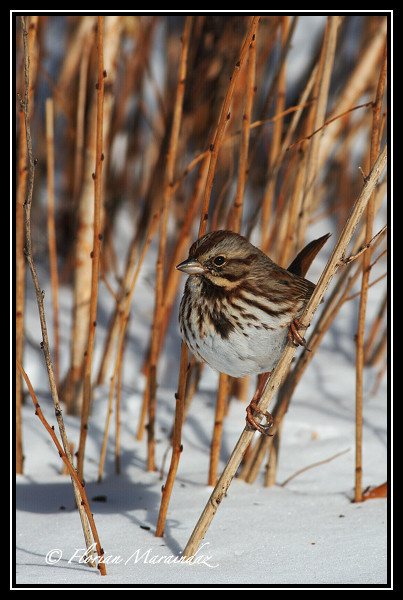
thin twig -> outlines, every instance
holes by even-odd
[[[80,480],[71,462],[66,455],[55,434],[54,427],[51,427],[44,416],[38,402],[32,385],[26,373],[17,359],[16,363],[19,370],[24,378],[29,390],[35,409],[35,413],[48,431],[59,453],[59,454],[79,491],[81,498],[80,506],[84,508],[86,514],[90,525],[95,542],[99,559],[103,556],[104,552],[101,546],[92,512],[89,505],[85,490],[84,485]],[[99,562],[98,567],[102,575],[106,575],[106,570],[104,562]]]
[[[283,487],[290,481],[302,473],[310,469],[321,465],[330,462],[336,458],[350,451],[350,449],[348,448],[342,451],[341,451],[326,459],[321,460],[300,469],[290,476],[279,485]]]
[[[348,264],[353,261],[357,259],[362,254],[369,249],[376,239],[377,237],[382,235],[386,232],[387,228],[387,224],[376,234],[371,239],[371,240],[363,245],[358,252],[346,258],[343,258],[343,262],[344,264]]]
[[[372,101],[365,103],[353,107],[341,113],[326,121],[325,123],[308,135],[295,141],[287,147],[287,151],[291,150],[294,146],[310,139],[332,123],[337,120],[358,109],[368,107],[373,105]]]

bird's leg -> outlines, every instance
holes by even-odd
[[[293,344],[297,346],[299,345],[304,346],[307,351],[311,352],[310,348],[308,347],[305,339],[300,334],[298,330],[303,325],[295,318],[291,323],[289,327],[288,337]]]
[[[249,426],[265,435],[270,436],[269,430],[273,425],[273,420],[271,414],[268,412],[264,412],[259,409],[257,405],[261,397],[266,384],[269,378],[271,373],[269,372],[261,375],[256,391],[251,401],[246,409],[247,416],[246,417],[246,421]],[[256,422],[253,415],[252,411],[259,413],[267,419],[267,425],[262,425]]]

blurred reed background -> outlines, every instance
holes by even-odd
[[[99,282],[103,293],[113,297],[112,310],[101,318],[107,334],[94,340],[98,360],[91,373],[91,387],[110,384],[110,403],[120,410],[126,331],[140,269],[153,247],[155,300],[154,317],[146,324],[147,336],[139,360],[146,382],[137,438],[148,432],[148,470],[156,470],[153,432],[158,413],[158,386],[164,386],[158,366],[174,324],[183,281],[174,266],[187,256],[187,249],[203,229],[237,229],[284,267],[312,236],[311,231],[332,231],[335,243],[364,180],[362,173],[368,174],[387,137],[386,80],[387,17],[383,15],[311,16],[261,15],[240,62],[240,54],[254,21],[248,14],[196,15],[109,15],[103,16],[103,120]],[[52,292],[52,311],[46,316],[52,323],[51,354],[60,399],[66,412],[81,416],[84,402],[93,401],[82,392],[90,321],[94,220],[94,178],[97,147],[98,17],[94,15],[27,16],[30,73],[29,106],[34,157],[36,162],[31,218],[34,260],[49,269]],[[26,298],[23,209],[27,186],[27,156],[23,114],[16,100],[15,272],[16,292],[16,353],[21,365],[31,333],[23,330]],[[369,273],[367,260],[386,266],[386,235],[377,237],[376,250],[345,267],[323,311],[321,337],[345,300],[360,290],[363,269]],[[386,369],[386,281],[383,277],[384,295],[376,318],[367,324],[359,342],[363,357],[356,367],[361,374],[363,365],[375,365],[381,378]],[[222,421],[229,398],[249,399],[249,382],[222,379],[219,394],[223,398],[212,443],[212,465],[208,483],[215,483]],[[19,371],[16,376],[17,472],[24,472],[20,412],[24,398]],[[23,48],[20,22],[15,18],[16,90],[24,92]],[[273,438],[258,442],[241,475],[251,483],[261,462],[256,456]],[[202,367],[191,359],[184,415],[198,384]],[[64,329],[59,307],[60,297],[67,289],[71,295],[71,329]],[[354,252],[373,237],[371,216],[356,232]],[[299,376],[280,391],[279,412],[286,410]],[[373,218],[384,207],[386,182],[380,184],[372,202]],[[268,486],[275,476],[275,450],[269,471]],[[132,238],[125,238],[119,229],[123,219]],[[115,466],[119,469],[118,440]]]

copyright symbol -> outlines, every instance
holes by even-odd
[[[62,557],[62,550],[57,548],[55,549],[49,550],[45,557],[45,562],[48,564],[54,564],[58,562],[59,562]]]

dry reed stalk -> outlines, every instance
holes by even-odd
[[[90,57],[93,45],[93,32],[92,29],[88,33],[82,45],[82,53],[80,61],[76,119],[76,129],[74,155],[73,187],[72,189],[74,202],[78,200],[79,192],[81,188],[82,182],[84,163],[85,124],[85,113],[87,93],[87,82]],[[83,21],[88,18],[87,16]]]
[[[296,16],[295,15],[289,28],[287,38],[282,48],[273,78],[267,95],[263,107],[262,107],[260,120],[263,121],[267,119],[267,115],[277,88],[278,82],[282,68],[284,62],[290,49],[293,35],[300,16]],[[253,142],[250,154],[250,163],[253,162],[261,133],[261,130],[259,130]]]
[[[73,82],[80,67],[81,62],[83,59],[83,49],[88,46],[92,47],[91,38],[96,29],[97,23],[97,15],[85,15],[78,19],[75,26],[71,31],[71,37],[67,53],[65,59],[61,65],[56,86],[60,92],[60,95],[68,99],[68,90],[72,88]]]
[[[65,454],[69,462],[73,466],[73,460],[71,455],[62,413],[60,406],[51,356],[43,300],[43,293],[40,287],[32,252],[31,223],[31,212],[35,166],[33,155],[30,125],[29,96],[29,56],[27,39],[28,35],[25,23],[25,18],[21,16],[21,24],[23,36],[24,52],[24,98],[19,101],[24,114],[27,154],[27,166],[28,170],[26,196],[24,207],[25,244],[24,253],[29,266],[35,291],[42,333],[42,341],[41,346],[44,353],[50,389],[55,411],[56,418],[60,433]],[[80,502],[80,492],[72,476],[73,487],[83,530],[85,542],[88,549],[91,545],[91,537],[85,512]]]
[[[332,73],[337,39],[337,35],[341,17],[337,16],[329,16],[327,22],[322,51],[314,92],[314,97],[318,99],[313,105],[311,110],[312,114],[312,123],[310,127],[310,131],[316,131],[325,121],[326,109],[329,91],[331,74]],[[313,201],[314,189],[314,185],[318,171],[318,158],[320,153],[321,143],[321,136],[314,136],[308,147],[307,154],[306,168],[304,179],[304,187],[297,235],[298,245],[302,246],[305,240],[306,230],[309,217],[312,211],[311,206]]]
[[[356,194],[360,186],[361,181],[351,169],[352,156],[355,154],[357,136],[370,131],[371,125],[371,112],[368,110],[361,111],[361,114],[356,113],[354,121],[348,117],[348,114],[356,110],[354,109],[372,106],[372,101],[360,107],[354,107],[344,113],[345,116],[341,115],[326,121],[323,127],[327,127],[335,119],[340,118],[344,121],[343,130],[343,143],[339,145],[332,154],[332,158],[335,168],[333,173],[325,187],[324,182],[319,185],[318,194],[321,199],[326,198],[326,189],[336,187],[333,201],[324,208],[316,207],[316,214],[310,218],[310,225],[317,223],[331,214],[335,220],[335,229],[337,233],[341,231],[349,210],[351,202],[351,196]],[[386,181],[382,181],[377,190],[377,195],[385,196],[381,191],[384,186],[386,189]]]
[[[296,237],[294,234],[294,228],[297,221],[299,206],[299,186],[295,184],[292,191],[288,210],[283,212],[283,219],[286,221],[283,241],[278,249],[278,264],[284,265],[290,262],[292,253],[295,253],[296,245]],[[288,147],[302,116],[302,110],[295,112],[285,134],[281,149],[277,156],[269,177],[274,176],[281,166],[288,151]],[[303,107],[308,104],[308,100],[315,82],[318,65],[315,65],[301,94],[298,105]],[[302,177],[302,164],[298,154],[294,154],[293,161],[296,161],[296,181]],[[274,225],[271,231],[275,231]]]
[[[261,211],[261,223],[260,227],[261,239],[261,247],[264,248],[267,236],[268,229],[271,218],[276,182],[276,177],[273,176],[268,178],[263,197]],[[268,170],[270,173],[280,151],[283,126],[283,119],[279,119],[274,122],[273,132],[270,145],[268,161]],[[283,112],[285,107],[286,85],[286,54],[284,54],[284,59],[279,70],[276,89],[276,99],[275,114]],[[290,25],[290,17],[282,16],[281,39],[280,41],[282,50],[286,47]]]
[[[65,463],[63,462],[62,468],[61,471],[61,475],[65,476],[70,474],[69,470]],[[73,457],[74,454],[74,442],[70,442],[70,452]]]
[[[70,367],[66,383],[64,387],[65,400],[70,412],[78,414],[82,410],[83,382],[89,331],[93,266],[93,261],[91,257],[94,241],[94,167],[97,163],[96,135],[99,92],[95,89],[89,101],[88,114],[86,128],[85,150],[82,183],[76,211],[77,215],[77,226],[74,253],[73,318],[71,337],[71,346]],[[103,62],[107,71],[108,86],[104,89],[103,108],[103,133],[104,147],[108,149],[112,111],[114,100],[112,93],[112,85],[115,73],[115,63],[120,39],[118,27],[121,17],[106,15],[104,19]]]
[[[206,231],[208,216],[208,209],[210,200],[218,154],[222,141],[225,129],[230,116],[229,110],[236,82],[242,65],[246,57],[250,44],[255,37],[260,17],[252,16],[250,26],[240,51],[239,58],[235,65],[233,72],[222,107],[215,133],[214,139],[210,147],[210,160],[201,214],[198,237],[202,237]]]
[[[98,473],[98,483],[102,482],[102,475],[103,473],[106,455],[107,443],[109,430],[110,420],[112,414],[113,406],[113,401],[115,386],[116,372],[116,368],[112,375],[110,385],[109,397],[105,428],[104,431],[103,441],[101,449],[100,459]]]
[[[158,352],[158,356],[160,355],[164,341],[167,329],[174,305],[180,280],[180,273],[174,268],[182,259],[185,250],[189,245],[190,231],[198,208],[200,203],[202,187],[205,181],[208,165],[209,153],[204,153],[204,158],[189,202],[186,208],[186,215],[170,258],[168,261],[168,266],[164,291],[164,302],[161,307],[161,314],[160,341]],[[137,439],[141,441],[144,425],[144,417],[140,421]],[[143,400],[143,404],[142,415],[144,415],[144,404],[147,404],[148,395],[146,390]],[[149,351],[143,371],[147,373],[149,362]],[[172,184],[171,189],[173,194],[178,187]]]
[[[210,454],[209,469],[207,485],[212,486],[216,485],[221,446],[222,432],[225,409],[229,385],[229,379],[228,375],[224,373],[219,373],[219,383],[217,396],[213,432],[210,447]]]
[[[191,228],[195,218],[196,212],[200,205],[202,185],[205,183],[208,165],[208,156],[207,154],[200,167],[200,170],[189,203],[186,208],[186,213],[184,221],[176,243],[171,256],[166,276],[166,281],[164,291],[164,303],[162,307],[163,313],[162,317],[159,353],[161,352],[166,332],[174,305],[180,280],[180,272],[174,268],[182,259],[183,254],[189,245]]]
[[[361,97],[367,90],[371,83],[376,72],[376,66],[380,57],[383,53],[387,31],[387,19],[385,18],[376,30],[372,34],[367,44],[360,52],[357,58],[357,63],[350,75],[339,95],[333,111],[328,116],[329,121],[335,116],[343,113],[356,105]],[[321,141],[321,150],[318,157],[317,172],[321,172],[331,152],[337,145],[337,141],[343,129],[344,123],[342,119],[339,119],[327,126]]]
[[[140,412],[138,424],[136,437],[137,441],[142,441],[143,437],[143,433],[145,429],[148,409],[149,393],[149,387],[150,386],[146,385],[144,390],[142,403],[142,407]]]
[[[163,293],[164,289],[164,269],[166,253],[167,230],[170,205],[172,194],[172,188],[180,128],[181,124],[187,67],[187,60],[189,41],[193,18],[189,15],[185,21],[185,25],[183,34],[176,97],[173,112],[173,119],[169,145],[166,162],[165,179],[159,238],[159,248],[156,266],[155,300],[151,342],[149,367],[147,373],[148,379],[147,384],[148,390],[147,459],[147,470],[155,470],[155,437],[154,433],[155,425],[157,377],[157,366],[160,341],[164,299]]]
[[[143,169],[143,181],[139,190],[134,190],[133,197],[145,195],[145,202],[138,218],[137,225],[128,249],[123,275],[119,278],[120,282],[118,293],[119,305],[124,309],[127,293],[131,285],[143,244],[147,238],[154,215],[160,210],[160,200],[162,193],[162,186],[160,174],[163,167],[161,155],[165,157],[166,148],[164,146],[165,141],[163,136],[159,151],[160,155],[155,161],[154,167],[147,180],[147,169]],[[120,313],[115,309],[110,318],[108,328],[107,336],[97,377],[97,383],[100,384],[104,382],[107,376],[110,365],[113,359],[120,328]],[[150,43],[149,39],[154,26],[147,27],[145,35],[140,28],[139,48],[133,59],[133,70],[129,69],[129,75],[124,83],[129,87],[129,81],[134,78],[133,86],[137,81],[141,82],[144,75],[145,64],[149,59],[143,48],[149,51]],[[144,162],[153,162],[155,150],[154,145],[150,143],[147,148],[147,155]],[[117,98],[118,104],[122,101]],[[126,94],[131,90],[127,88]],[[121,118],[118,113],[117,120]],[[135,138],[136,130],[132,136]],[[140,58],[136,57],[139,53]]]
[[[338,269],[343,263],[345,252],[370,197],[385,167],[387,158],[387,150],[385,145],[372,170],[366,179],[338,241],[301,318],[302,329],[308,325],[321,301],[325,292]],[[192,533],[182,555],[189,556],[194,555],[227,491],[230,484],[239,466],[245,451],[253,437],[254,432],[245,427],[218,482],[213,491]],[[270,378],[259,402],[258,407],[263,413],[268,409],[269,404],[289,367],[296,348],[290,344],[285,350]]]
[[[235,168],[234,163],[233,148],[228,148],[225,153],[223,146],[220,158],[226,167],[224,175],[224,168],[220,169],[217,179],[217,184],[219,181],[219,186],[216,187],[220,189],[217,197],[214,208],[210,218],[209,227],[211,231],[226,228],[230,220],[231,212],[231,206],[228,211],[226,199],[228,191],[234,176],[234,172]],[[232,110],[232,114],[235,114],[235,106]]]
[[[271,207],[273,192],[277,175],[281,166],[286,171],[282,176],[282,182],[280,191],[278,195],[276,208],[274,216],[271,220],[271,232],[266,234],[260,228],[263,241],[262,250],[270,255],[278,264],[285,265],[291,253],[295,252],[298,235],[299,219],[298,214],[301,209],[301,202],[305,172],[306,152],[288,154],[288,145],[300,120],[302,111],[296,111],[288,127],[281,144],[277,143],[276,151],[271,157],[267,175],[264,203]],[[307,101],[317,78],[318,66],[315,65],[299,100],[298,107],[312,106],[314,100]],[[309,116],[312,112],[312,108],[305,120],[305,129],[309,128]],[[290,37],[290,30],[284,43],[285,47]],[[280,70],[278,79],[280,85],[282,72]],[[252,220],[251,225],[256,222],[256,217]],[[294,184],[292,174],[295,170]],[[289,186],[293,186],[290,192]]]
[[[293,370],[289,372],[280,387],[277,401],[272,413],[274,424],[272,432],[273,437],[260,436],[254,450],[254,454],[245,461],[240,477],[248,483],[254,483],[265,455],[269,452],[269,458],[266,471],[265,486],[275,485],[282,423],[287,412],[294,392],[310,362],[317,351],[322,340],[344,303],[349,300],[349,295],[361,272],[361,267],[357,268],[356,272],[347,279],[350,267],[350,263],[345,268],[325,306],[308,341],[308,345],[312,352],[301,354]],[[340,283],[346,283],[344,290]]]
[[[165,484],[162,488],[162,496],[155,536],[162,537],[164,532],[167,512],[179,462],[181,451],[182,453],[181,434],[184,417],[184,405],[186,385],[186,375],[188,364],[188,357],[189,353],[186,344],[182,343],[181,347],[181,351],[177,393],[175,395],[176,402],[174,428],[172,439],[172,453],[170,465],[167,477]]]
[[[98,58],[97,101],[96,137],[95,171],[94,178],[94,198],[93,247],[91,255],[92,263],[91,288],[88,335],[85,362],[83,386],[83,398],[82,403],[79,445],[77,455],[77,468],[79,476],[83,479],[85,446],[88,427],[88,421],[90,405],[92,398],[92,365],[97,313],[99,268],[101,236],[101,200],[102,178],[103,154],[104,82],[106,75],[104,68],[103,42],[104,38],[104,17],[98,16],[97,36]]]
[[[115,427],[115,473],[120,475],[120,426],[121,422],[120,418],[121,398],[121,393],[123,377],[123,360],[124,348],[123,346],[120,358],[118,374],[117,383],[116,404]],[[124,345],[126,340],[126,336],[124,339]]]
[[[264,486],[269,487],[275,484],[278,462],[280,445],[282,430],[283,421],[281,420],[277,428],[277,433],[274,437],[271,445],[265,475],[265,479]]]
[[[255,90],[256,50],[256,44],[257,28],[249,46],[247,81],[245,92],[245,103],[242,121],[237,185],[236,196],[232,207],[233,215],[233,220],[231,229],[236,232],[241,232],[244,195],[248,171],[248,157],[251,121],[253,101]],[[229,378],[225,373],[220,373],[216,404],[213,432],[210,449],[210,457],[208,479],[208,485],[212,486],[216,485],[217,477],[224,416],[229,387]]]
[[[193,190],[192,195],[186,210],[186,215],[174,249],[170,258],[164,291],[164,302],[161,308],[162,313],[161,317],[160,338],[160,342],[158,350],[158,356],[160,355],[175,301],[180,279],[180,274],[174,267],[181,261],[185,249],[189,244],[190,231],[195,217],[196,212],[200,204],[202,187],[205,182],[209,161],[209,153],[204,153],[204,158]],[[139,421],[136,440],[140,441],[142,440],[145,423],[148,404],[148,386],[146,386],[143,396],[143,401]],[[144,366],[144,373],[148,372],[149,361],[150,357],[148,351],[146,362]],[[172,185],[172,195],[176,191],[176,186]]]
[[[125,315],[121,314],[121,330],[119,334],[119,341],[117,350],[115,367],[111,378],[109,400],[107,415],[103,441],[100,458],[100,462],[98,474],[98,482],[101,482],[104,467],[110,418],[112,413],[113,398],[115,387],[115,378],[117,378],[116,389],[116,403],[115,426],[115,473],[120,474],[120,407],[123,364],[123,357],[125,337],[129,317],[129,313],[125,313]],[[127,309],[131,305],[127,304]]]
[[[271,247],[271,254],[275,256],[275,251],[281,252],[276,260],[280,265],[284,265],[288,263],[293,250],[295,254],[295,248],[294,244],[298,237],[298,233],[294,234],[294,230],[298,223],[298,213],[301,209],[300,204],[303,192],[305,173],[306,152],[304,152],[302,159],[295,153],[286,170],[291,171],[294,167],[296,174],[296,181],[291,196],[290,206],[288,210],[282,210],[281,199],[286,190],[280,196],[277,205],[276,213],[272,228],[271,234],[266,238],[266,244],[262,249],[267,253]],[[290,138],[288,130],[283,143],[282,151],[280,157],[298,144],[303,144],[321,131],[335,121],[355,110],[372,105],[372,101],[352,108],[343,113],[335,116],[328,120],[316,130],[293,143],[289,145]],[[309,91],[313,82],[313,74],[316,78],[317,67],[315,67],[311,74],[310,81],[306,87]],[[352,141],[356,132],[356,127],[351,127],[347,138]],[[298,158],[297,168],[292,166],[292,160]],[[276,170],[281,163],[277,159],[275,167]],[[288,179],[285,175],[284,180],[283,189]],[[273,247],[273,240],[274,234],[276,237],[276,243]],[[343,154],[346,155],[345,149],[346,143],[343,147]],[[315,208],[316,200],[312,207],[311,212]],[[321,196],[321,193],[316,193],[317,198]],[[341,219],[343,214],[339,214]],[[310,217],[309,222],[313,219]]]
[[[248,172],[248,156],[250,135],[252,114],[253,100],[255,94],[256,50],[256,39],[251,41],[249,48],[247,78],[247,83],[245,93],[245,104],[242,119],[239,162],[236,196],[233,205],[233,213],[232,230],[236,232],[241,232],[242,219],[244,196]]]
[[[58,288],[58,274],[57,259],[56,236],[54,209],[54,106],[52,98],[46,98],[46,132],[47,154],[47,223],[49,252],[50,274],[52,294],[54,334],[54,359],[56,384],[59,390],[60,378],[60,351],[59,344],[60,340],[59,331],[59,311]]]
[[[288,210],[280,210],[279,201],[275,215],[272,221],[270,234],[266,236],[262,251],[270,253],[274,260],[280,264],[286,264],[285,257],[296,253],[299,237],[297,228],[302,204],[304,180],[307,158],[306,147],[302,148],[301,152],[296,153],[289,159],[288,166],[284,165],[287,155],[288,147],[285,143],[290,141],[301,117],[302,112],[296,112],[288,128],[281,147],[268,173],[266,188],[267,190],[271,180],[275,180],[280,167],[284,166],[289,172],[292,163],[295,171],[294,180],[291,192],[287,192],[290,197]],[[300,99],[300,105],[305,105],[314,85],[319,67],[315,65]],[[312,108],[301,125],[309,131],[312,112]],[[283,177],[283,188],[288,185],[287,177]],[[309,105],[311,106],[314,100],[310,100]]]
[[[293,201],[296,196],[295,192],[290,194],[290,182],[292,182],[292,175],[294,171],[297,171],[296,166],[298,159],[298,154],[294,153],[286,164],[284,164],[284,174],[282,178],[281,187],[277,195],[276,206],[273,217],[271,220],[271,229],[269,233],[266,233],[264,245],[260,248],[281,266],[285,266],[287,261],[283,258],[287,248],[286,241],[289,235],[292,241],[295,237],[294,229],[298,226],[298,218],[297,214],[292,222],[290,216],[294,216],[292,208],[296,205]],[[290,204],[290,210],[287,209]]]
[[[20,125],[18,171],[18,181],[16,195],[15,226],[15,322],[15,335],[16,357],[21,363],[23,360],[24,332],[25,277],[24,235],[24,218],[23,205],[25,200],[27,177],[26,144],[24,114],[21,110]],[[17,370],[16,375],[15,400],[15,419],[16,423],[15,430],[15,451],[16,471],[17,475],[23,473],[23,463],[24,459],[23,452],[22,429],[21,409],[22,405],[22,384],[21,375]]]
[[[54,427],[50,426],[43,414],[30,381],[19,361],[17,359],[16,363],[19,370],[24,378],[29,390],[35,409],[35,413],[43,424],[50,435],[57,449],[62,460],[79,492],[81,500],[79,504],[84,510],[90,525],[99,558],[103,556],[104,552],[101,546],[92,512],[90,508],[83,483],[80,480],[71,462],[64,452],[62,447],[59,442],[54,431]],[[106,575],[106,570],[104,562],[99,562],[98,567],[101,575]]]
[[[370,269],[371,253],[370,249],[363,254],[362,269],[362,277],[360,301],[356,339],[356,435],[355,458],[355,502],[362,502],[362,439],[363,417],[363,383],[365,322]],[[384,52],[373,109],[373,122],[371,134],[370,162],[371,169],[378,155],[381,141],[380,136],[381,109],[386,82],[387,68],[387,45],[385,42]],[[365,242],[369,243],[372,236],[375,208],[375,193],[370,199],[366,208],[366,219]]]
[[[16,357],[22,364],[23,360],[24,330],[25,282],[25,267],[24,244],[25,235],[24,222],[24,211],[23,207],[26,197],[28,168],[27,167],[27,149],[24,111],[20,108],[18,150],[18,174],[16,196],[15,225],[15,335]],[[23,474],[23,463],[24,459],[23,452],[22,427],[21,411],[22,401],[22,384],[21,375],[17,369],[16,374],[15,399],[15,449],[16,473]],[[34,58],[37,35],[38,16],[31,16],[27,33],[27,50],[29,58],[29,87],[28,94],[30,115],[32,114],[34,97],[33,91],[34,87],[32,82],[36,82],[37,62]]]

